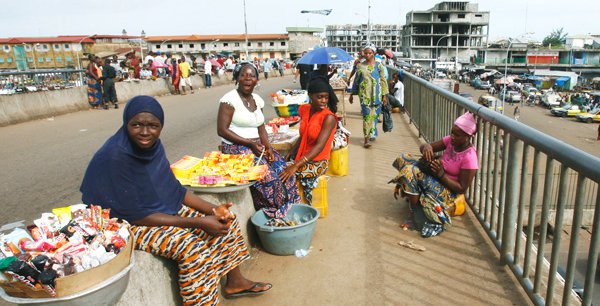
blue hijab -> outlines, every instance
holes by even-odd
[[[149,96],[138,96],[131,99],[126,105],[123,115],[123,125],[96,153],[88,166],[80,189],[83,203],[99,205],[111,209],[111,217],[116,217],[131,221],[139,220],[153,213],[163,213],[173,215],[177,213],[181,207],[186,191],[175,178],[170,168],[170,164],[166,157],[165,150],[159,139],[151,148],[143,150],[130,140],[127,130],[127,124],[136,115],[142,112],[148,112],[157,117],[164,127],[164,114],[162,108],[157,100]]]

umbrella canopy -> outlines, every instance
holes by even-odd
[[[352,56],[345,51],[339,48],[331,47],[325,47],[316,49],[304,55],[298,62],[298,64],[336,64],[348,62],[355,60]]]
[[[217,66],[215,67],[221,68],[221,65],[216,59],[212,58],[211,60],[210,58],[210,61],[212,65],[213,66]]]

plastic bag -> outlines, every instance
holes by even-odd
[[[393,128],[393,122],[391,116],[391,107],[390,103],[387,103],[382,106],[383,120],[383,122],[382,127],[384,132],[391,132]]]

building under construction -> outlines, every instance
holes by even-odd
[[[369,29],[369,24],[348,24],[344,25],[328,25],[326,28],[326,36],[328,47],[338,47],[350,53],[359,52],[362,46],[369,42],[373,43],[378,48],[382,48],[389,49],[393,51],[400,51],[400,28],[398,25],[382,24],[371,24]]]
[[[476,63],[479,58],[483,58],[483,51],[486,47],[489,33],[489,12],[478,11],[478,4],[466,2],[440,2],[430,9],[425,11],[409,11],[406,16],[406,24],[403,29],[402,36],[404,54],[411,63],[418,63],[425,67],[435,68],[435,61],[462,63]]]

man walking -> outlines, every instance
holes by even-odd
[[[268,76],[271,69],[271,65],[268,58],[265,58],[263,64],[263,72],[266,80],[267,78],[268,80]]]
[[[189,85],[191,93],[192,94],[194,94],[190,76],[190,70],[191,68],[188,62],[187,63],[184,56],[182,56],[181,61],[182,62],[178,64],[180,70],[181,76],[181,83],[180,81],[181,93],[183,95],[185,95],[185,84]]]
[[[115,109],[118,109],[118,101],[116,93],[115,85],[114,80],[117,76],[115,68],[111,64],[111,58],[106,58],[104,62],[102,79],[103,95],[103,108],[108,110],[108,103],[112,103]]]
[[[212,64],[209,59],[208,56],[204,56],[204,67],[205,87],[207,88],[211,88],[212,86],[212,75],[211,77],[212,71]]]

